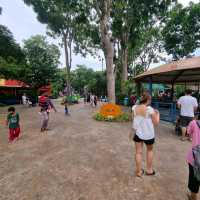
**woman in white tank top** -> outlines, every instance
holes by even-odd
[[[146,152],[147,160],[146,175],[155,175],[155,171],[154,171],[152,166],[153,164],[153,145],[155,141],[154,125],[158,125],[160,118],[159,111],[155,110],[150,106],[151,102],[151,97],[148,93],[144,93],[141,98],[140,105],[136,105],[132,107],[133,124],[132,129],[133,127],[132,133],[134,132],[135,134],[133,139],[135,143],[136,153],[135,157],[136,165],[136,176],[140,177],[144,174],[144,170],[142,168],[142,155],[143,143],[145,143],[147,148],[147,154]]]

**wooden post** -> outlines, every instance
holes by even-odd
[[[174,95],[174,83],[172,83],[171,94],[171,99],[173,103]]]
[[[149,83],[149,93],[152,97],[153,86],[152,88],[152,78],[151,76]]]

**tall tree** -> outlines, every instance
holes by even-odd
[[[25,68],[24,67],[23,75],[20,79],[29,85],[33,88],[36,89],[40,88],[40,87],[48,84],[56,78],[57,69],[59,62],[60,53],[58,47],[53,44],[49,44],[46,40],[44,36],[38,35],[34,36],[33,36],[29,39],[24,41],[24,51],[26,56],[27,62],[27,64]]]
[[[128,76],[128,66],[136,59],[138,54],[138,50],[143,51],[144,46],[148,47],[148,43],[152,43],[153,42],[149,39],[149,35],[152,35],[152,29],[155,29],[156,25],[157,24],[161,23],[163,19],[166,15],[169,10],[174,6],[176,1],[170,0],[161,0],[157,1],[153,0],[126,0],[120,1],[122,0],[116,0],[113,4],[112,28],[114,37],[118,39],[119,45],[119,49],[121,56],[120,55],[122,70],[122,82],[127,80]],[[153,50],[149,48],[146,48],[146,50]],[[143,35],[148,36],[147,39]],[[148,53],[152,55],[152,52]]]
[[[20,44],[17,44],[14,38],[12,33],[11,32],[6,26],[0,25],[0,56],[6,60],[9,60],[10,57],[13,57],[16,61],[20,62],[24,57],[23,53],[19,45]]]
[[[34,10],[38,15],[38,20],[42,23],[48,24],[47,25],[48,29],[48,33],[53,37],[59,36],[62,40],[62,46],[64,47],[65,55],[65,63],[67,75],[66,79],[68,87],[68,90],[70,90],[70,74],[72,63],[72,44],[75,39],[79,34],[81,31],[80,25],[86,24],[83,10],[85,11],[84,7],[87,6],[82,2],[84,1],[72,0],[50,0],[52,1],[46,0],[24,0],[24,2],[28,5],[32,5]]]
[[[164,46],[168,54],[172,55],[173,59],[177,60],[184,57],[189,55],[195,51],[196,49],[200,47],[200,3],[194,4],[195,3],[190,3],[189,7],[184,7],[180,4],[177,5],[171,12],[168,18],[166,18],[166,25],[163,30],[162,32],[164,44]]]
[[[99,28],[100,32],[102,49],[104,53],[106,63],[107,83],[107,92],[109,101],[115,103],[115,77],[113,61],[114,57],[114,42],[111,33],[111,25],[110,20],[111,20],[112,2],[113,4],[112,0],[99,0],[101,1],[96,0],[95,3],[95,7],[97,15],[99,19]]]
[[[20,74],[19,75],[20,69],[25,63],[25,57],[23,52],[21,48],[18,43],[17,44],[11,32],[6,26],[0,25],[0,76],[9,79],[16,78],[21,75]]]

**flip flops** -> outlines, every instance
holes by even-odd
[[[144,173],[144,169],[141,169],[141,174],[140,175],[136,173],[136,177],[142,178],[142,176],[143,176],[145,172]]]
[[[154,169],[152,173],[145,172],[145,175],[148,176],[154,176],[156,173]]]

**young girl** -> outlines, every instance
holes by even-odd
[[[194,161],[192,150],[192,148],[198,146],[196,145],[200,145],[200,121],[194,120],[188,125],[187,132],[190,137],[191,137],[192,141],[192,146],[189,151],[187,157],[187,162],[189,166],[189,174],[188,187],[191,193],[188,196],[189,200],[197,200],[197,194],[199,190],[200,182],[195,178],[194,173],[193,167]]]
[[[7,120],[6,123],[9,128],[9,135],[8,140],[9,138],[9,143],[11,143],[18,139],[19,137],[20,132],[20,128],[19,121],[20,121],[19,114],[15,112],[15,108],[14,107],[10,107],[8,110]]]
[[[153,162],[153,145],[155,141],[154,125],[158,125],[160,118],[159,111],[155,110],[150,106],[151,102],[151,97],[148,93],[144,93],[141,98],[140,103],[139,105],[136,105],[132,107],[133,115],[132,113],[133,119],[133,128],[132,132],[136,132],[133,139],[135,143],[136,153],[135,157],[136,165],[136,176],[140,177],[144,174],[144,170],[142,168],[142,155],[143,143],[145,143],[147,148],[147,152],[146,154],[147,158],[147,162],[146,175],[155,175],[155,171],[154,171],[152,166]]]

